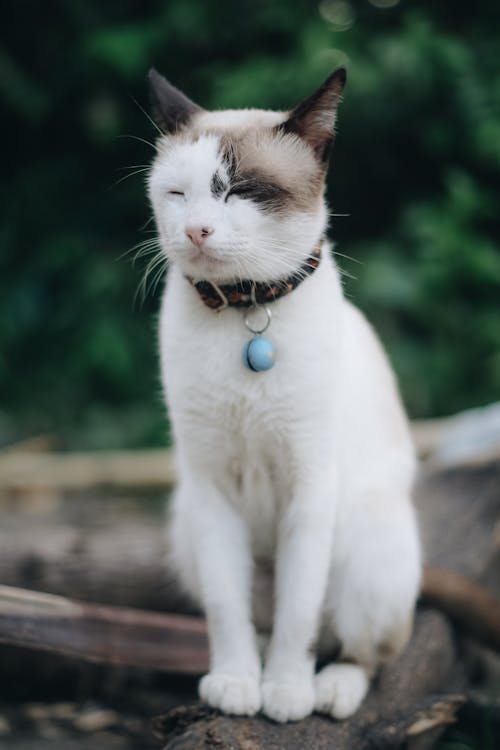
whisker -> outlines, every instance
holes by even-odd
[[[148,169],[152,165],[144,164],[139,164],[137,165],[132,165],[119,167],[115,170],[118,171],[122,171],[128,169],[135,169],[144,168]]]
[[[149,114],[142,106],[134,97],[131,97],[132,100],[136,105],[158,132],[160,136],[164,136],[164,134],[158,125]]]
[[[163,265],[161,265],[153,281],[151,292],[154,295],[159,284],[167,269],[168,263],[167,259],[165,257],[165,261]]]
[[[162,253],[157,253],[149,262],[142,278],[135,293],[133,304],[135,306],[139,292],[141,299],[141,306],[143,305],[148,291],[148,280],[150,276],[159,264],[164,264],[166,260]]]
[[[147,255],[155,249],[160,249],[159,241],[157,237],[152,237],[154,238],[149,238],[138,243],[118,256],[116,260],[120,260],[134,251],[138,250],[132,261],[134,263],[137,259],[143,255]]]
[[[108,189],[111,189],[117,186],[124,181],[129,178],[135,175],[149,171],[149,168],[142,168],[134,171],[123,176],[113,183]]]
[[[133,256],[132,264],[134,267],[139,258],[153,255],[153,258],[150,258],[149,263],[158,255],[162,255],[161,247],[157,246],[152,246],[144,251],[140,251]]]
[[[145,144],[152,148],[154,151],[158,151],[157,146],[149,141],[141,137],[135,135],[129,134],[121,134],[116,136],[118,138],[128,138],[136,140]]]
[[[341,275],[342,276],[346,277],[352,279],[350,280],[358,281],[358,277],[357,277],[348,271],[338,266],[338,270]]]
[[[342,257],[351,261],[358,263],[359,265],[363,265],[363,262],[360,260],[351,256],[335,251],[333,251],[333,254],[337,256]]]

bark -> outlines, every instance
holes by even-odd
[[[370,697],[365,709],[354,719],[342,722],[334,722],[327,718],[314,715],[296,724],[278,725],[261,718],[239,719],[219,715],[216,711],[203,706],[178,707],[155,721],[155,733],[160,738],[169,736],[165,750],[188,750],[195,748],[245,750],[305,750],[336,750],[345,748],[351,750],[390,750],[404,746],[411,750],[423,750],[431,747],[428,741],[434,742],[436,735],[434,730],[454,722],[458,711],[464,700],[461,695],[434,696],[428,695],[414,700],[410,710],[401,705],[393,705],[389,716]],[[395,697],[394,693],[379,692],[385,702]]]
[[[199,674],[207,670],[208,654],[205,622],[202,618],[182,615],[164,614],[136,609],[89,604],[49,594],[44,594],[6,586],[0,586],[0,643],[47,651],[92,662],[131,666],[150,670],[192,674]]]

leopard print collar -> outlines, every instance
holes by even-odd
[[[213,310],[220,311],[227,307],[246,308],[257,305],[270,303],[288,294],[299,286],[302,281],[313,273],[319,265],[321,258],[321,250],[322,242],[321,240],[296,272],[285,278],[274,282],[257,282],[250,280],[243,280],[234,284],[226,284],[218,285],[209,281],[195,281],[192,277],[185,276],[198,293],[205,305]]]

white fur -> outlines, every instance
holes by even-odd
[[[193,142],[180,138],[165,141],[151,173],[150,193],[164,250],[172,262],[161,312],[160,339],[163,379],[176,440],[179,481],[173,504],[171,539],[174,559],[184,585],[202,603],[208,619],[212,668],[199,687],[203,700],[232,714],[254,714],[259,708],[276,721],[298,720],[316,708],[340,719],[354,713],[366,693],[369,677],[388,652],[398,653],[407,639],[420,578],[420,550],[410,495],[415,463],[408,428],[390,369],[373,332],[361,314],[343,298],[338,273],[325,242],[321,266],[292,293],[272,304],[272,322],[267,335],[277,349],[275,368],[258,374],[243,367],[240,353],[249,338],[241,311],[231,308],[217,314],[204,305],[183,274],[221,282],[235,277],[275,280],[296,269],[324,232],[326,211],[322,203],[312,212],[279,217],[263,212],[249,200],[216,201],[210,192],[210,178],[220,165],[217,135],[206,135]],[[262,668],[252,616],[252,581],[264,559],[275,565],[275,599],[271,637]],[[314,657],[309,652],[321,628],[323,641],[341,640],[343,659],[355,663],[328,667],[314,680]],[[200,256],[184,234],[192,223],[214,227],[207,246],[212,259]],[[185,196],[171,196],[168,190],[181,190]]]
[[[369,685],[368,675],[363,667],[355,664],[330,664],[322,669],[315,679],[315,708],[318,712],[328,714],[337,719],[343,719],[348,717],[356,711],[367,693]]]

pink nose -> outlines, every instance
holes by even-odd
[[[207,237],[214,233],[214,229],[211,227],[206,226],[202,227],[187,227],[185,231],[186,235],[197,248],[200,248]]]

